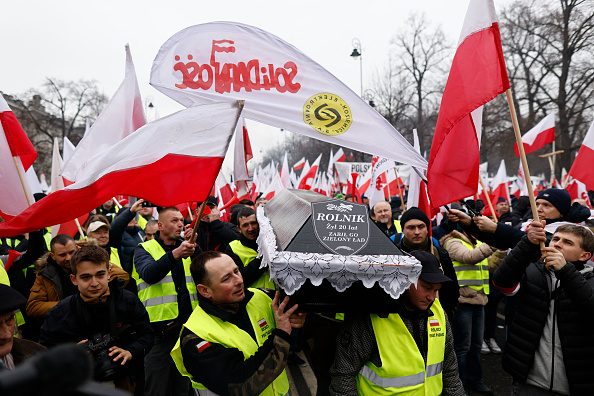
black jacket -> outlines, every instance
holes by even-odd
[[[534,362],[535,353],[538,348],[549,312],[549,305],[554,299],[556,310],[556,317],[566,373],[572,395],[591,395],[594,388],[594,377],[591,372],[594,365],[594,292],[594,272],[579,273],[584,267],[584,263],[569,263],[554,274],[559,281],[559,288],[551,295],[548,276],[543,262],[538,261],[540,253],[538,245],[531,244],[525,236],[517,246],[513,248],[495,272],[493,278],[493,283],[500,288],[512,288],[520,282],[520,289],[518,293],[520,304],[509,330],[503,361],[503,368],[517,380],[524,383]]]
[[[172,251],[183,243],[182,239],[177,240],[175,245],[165,245],[160,237],[160,232],[155,235],[156,240],[166,252],[160,259],[156,260],[140,245],[135,248],[134,255],[134,266],[140,278],[149,284],[153,284],[162,280],[170,271],[175,285],[178,298],[178,318],[174,321],[178,326],[176,331],[179,332],[179,326],[186,322],[192,311],[191,303],[189,293],[186,284],[186,280],[182,260],[175,260]],[[161,332],[168,328],[172,330],[170,321],[154,322],[151,324],[157,332]],[[194,257],[202,251],[197,247],[193,256]]]
[[[244,265],[240,257],[232,250],[231,246],[228,246],[225,251],[234,261],[240,270],[246,287],[250,287],[255,282],[266,272],[267,268],[260,268],[261,262],[261,258],[255,258],[245,266]],[[258,245],[256,240],[249,240],[242,234],[240,234],[239,240],[241,244],[258,252]]]
[[[111,317],[109,313],[110,298],[112,300],[115,310],[115,324],[120,333],[111,335],[118,337],[114,345],[127,350],[132,354],[132,362],[142,362],[154,344],[154,335],[146,310],[136,295],[126,290],[122,290],[115,282],[109,282],[110,294],[106,303],[92,304],[85,303],[78,294],[70,296],[64,299],[49,312],[41,329],[40,343],[49,348],[63,343],[76,342],[87,339],[98,333],[110,334]]]
[[[239,239],[239,234],[236,227],[233,224],[217,220],[208,223],[203,221],[200,222],[197,233],[197,238],[196,242],[203,251],[210,251],[214,250],[224,252],[228,246],[229,243],[234,240]]]

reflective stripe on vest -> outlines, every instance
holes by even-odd
[[[442,374],[446,333],[446,316],[437,298],[431,308],[434,315],[427,319],[428,344],[427,357],[427,367],[414,339],[398,314],[391,314],[386,318],[381,318],[377,315],[370,315],[382,364],[381,368],[368,361],[357,374],[357,387],[360,394],[392,395],[402,393],[409,395],[440,395],[443,389]]]
[[[232,250],[240,259],[245,267],[254,259],[257,257],[257,251],[244,245],[238,240],[234,240],[229,243],[229,245]],[[260,287],[268,289],[276,290],[276,286],[274,282],[270,280],[270,274],[268,268],[267,270],[260,278],[250,285],[245,285],[248,287]]]
[[[275,328],[274,314],[271,308],[271,300],[263,291],[256,289],[250,289],[254,294],[246,306],[246,309],[256,337],[257,342],[246,332],[230,322],[224,321],[217,317],[206,313],[200,306],[196,308],[183,326],[205,341],[216,343],[226,348],[235,348],[242,352],[245,360],[254,355],[264,343]],[[286,370],[283,371],[260,395],[279,396],[289,394],[289,384]],[[193,379],[184,366],[180,340],[179,338],[171,353],[172,357],[180,373],[188,378]],[[202,384],[192,381],[192,386],[197,389],[206,389]]]
[[[116,265],[121,268],[121,263],[118,250],[116,248],[112,247],[110,249],[111,252],[110,257],[110,262],[115,265]]]
[[[142,280],[136,270],[135,265],[133,265],[132,277],[137,281],[138,297],[145,307],[148,313],[151,322],[157,322],[175,319],[179,315],[178,306],[177,293],[171,271],[163,278],[159,282],[151,284]],[[184,269],[186,286],[188,290],[192,308],[193,309],[198,305],[197,292],[196,287],[191,276],[190,270],[191,258],[186,258],[182,260]],[[166,252],[156,239],[154,239],[140,244],[152,257],[156,261],[166,254]]]
[[[472,264],[464,263],[452,260],[456,274],[459,286],[468,286],[477,291],[483,290],[484,294],[488,295],[490,290],[489,285],[489,278],[488,259],[486,258],[476,264]],[[470,243],[462,239],[454,238],[462,243],[467,249],[472,250],[479,247],[482,243],[478,240],[476,246],[474,246]],[[446,244],[446,250],[448,244],[454,239],[450,239]]]

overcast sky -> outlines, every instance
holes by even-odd
[[[391,41],[398,31],[405,28],[406,18],[413,12],[424,12],[431,23],[441,25],[451,45],[456,44],[468,3],[467,0],[423,0],[412,2],[400,0],[286,1],[137,1],[127,0],[94,2],[86,1],[3,1],[0,14],[0,35],[3,44],[0,53],[0,90],[7,94],[16,94],[41,85],[47,76],[66,80],[95,79],[108,97],[111,97],[123,79],[125,58],[124,45],[129,42],[143,99],[152,101],[162,116],[181,109],[180,105],[148,85],[152,62],[162,44],[175,33],[189,26],[215,21],[235,21],[255,26],[267,31],[294,45],[333,74],[356,92],[360,92],[359,62],[350,57],[353,38],[359,38],[363,49],[363,80],[365,88],[370,86],[373,75],[387,64]],[[279,130],[247,122],[255,154],[262,150],[279,135]],[[495,1],[497,10],[510,1]]]

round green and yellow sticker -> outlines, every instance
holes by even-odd
[[[346,132],[351,125],[352,121],[351,111],[347,103],[335,94],[327,93],[319,93],[309,98],[305,103],[303,107],[303,118],[305,123],[309,125],[315,130],[321,134],[330,136],[339,135]]]

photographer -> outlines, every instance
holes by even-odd
[[[95,379],[104,382],[112,382],[118,388],[134,392],[134,378],[143,381],[142,372],[144,355],[152,348],[154,336],[146,310],[135,295],[127,290],[123,290],[114,282],[108,283],[110,273],[108,253],[98,246],[85,246],[78,250],[71,258],[72,273],[70,277],[73,284],[77,286],[79,293],[64,299],[48,313],[41,330],[40,343],[50,348],[56,345],[69,342],[85,343],[95,359]]]

